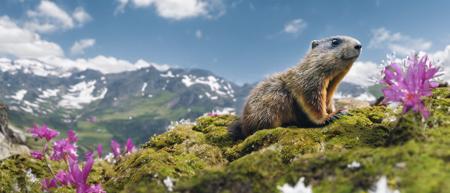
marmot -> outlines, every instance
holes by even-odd
[[[235,140],[244,138],[261,129],[273,128],[282,126],[317,127],[323,126],[329,123],[341,115],[341,111],[336,111],[334,105],[332,97],[338,85],[360,54],[361,50],[361,43],[357,40],[351,37],[345,36],[335,36],[324,39],[312,41],[310,50],[298,65],[284,72],[276,74],[259,83],[251,92],[247,99],[241,118],[230,125],[228,129]]]

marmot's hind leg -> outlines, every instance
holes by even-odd
[[[242,135],[247,136],[259,130],[265,129],[283,126],[285,122],[290,122],[295,119],[295,115],[294,115],[292,110],[293,100],[289,93],[282,88],[267,90],[255,100],[249,101],[244,114],[242,118]]]

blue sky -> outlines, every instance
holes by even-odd
[[[2,0],[0,4],[0,17],[14,24],[16,28],[39,36],[39,41],[43,41],[60,48],[50,53],[17,53],[9,48],[6,40],[2,40],[2,30],[0,26],[0,56],[20,58],[25,57],[44,57],[48,55],[54,55],[70,60],[95,58],[100,55],[128,61],[133,63],[140,59],[150,62],[188,68],[201,68],[210,70],[216,74],[240,83],[257,81],[274,72],[280,71],[296,64],[309,48],[311,40],[339,34],[354,36],[363,43],[363,52],[360,58],[360,67],[355,69],[353,74],[361,74],[374,68],[363,66],[379,63],[386,58],[386,54],[395,52],[400,56],[405,55],[413,50],[421,50],[438,55],[447,63],[450,50],[445,48],[450,44],[450,10],[450,1],[443,0],[429,1],[395,1],[379,0],[375,1],[345,0],[340,1],[258,0],[127,0],[108,1],[92,0],[41,1],[35,0]],[[4,39],[7,32],[8,26],[3,28]],[[359,81],[357,76],[353,81]]]

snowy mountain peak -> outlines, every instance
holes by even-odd
[[[98,71],[104,74],[119,73],[127,71],[134,71],[146,68],[153,67],[159,71],[164,72],[170,69],[170,65],[162,64],[150,63],[142,59],[137,60],[134,64],[124,60],[117,59],[113,57],[108,57],[100,55],[94,58],[88,59],[79,59],[73,60],[65,58],[55,57],[44,57],[37,59],[21,59],[13,60],[6,58],[0,58],[0,71],[5,72],[16,73],[20,71],[26,74],[33,74],[39,76],[47,76],[68,77],[73,73],[78,71],[93,70]]]

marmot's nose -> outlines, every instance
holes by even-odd
[[[358,50],[361,50],[362,46],[359,44],[354,47],[354,48]]]

